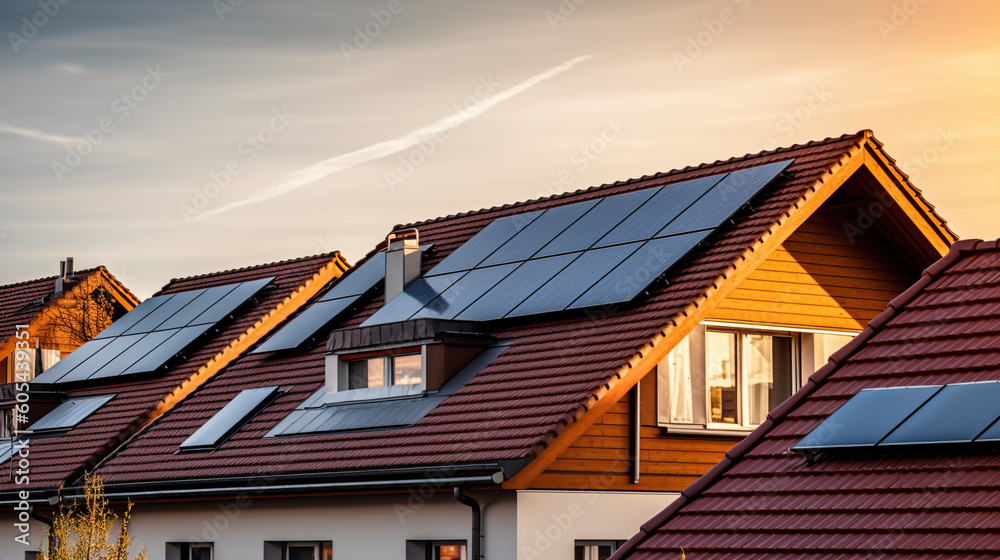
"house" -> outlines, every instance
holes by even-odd
[[[27,382],[88,340],[113,321],[137,305],[139,300],[103,266],[74,272],[74,259],[70,257],[60,263],[60,275],[0,286],[0,438],[8,438],[14,433],[13,412],[16,382]]]
[[[955,242],[955,236],[868,131],[864,132],[640,178],[561,195],[399,226],[351,270],[249,350],[107,456],[95,469],[112,499],[136,501],[131,527],[157,558],[435,558],[601,558],[720,460],[843,344],[860,331]],[[58,493],[62,501],[80,498],[78,480]]]
[[[7,552],[18,546],[16,557],[38,548],[43,526],[59,502],[60,488],[74,483],[141,428],[165,412],[239,356],[349,267],[337,252],[173,280],[77,350],[30,381],[26,392],[20,383],[14,400],[24,407],[27,420],[19,433],[0,444],[0,499],[6,512],[13,512],[14,523],[5,523],[5,531],[15,530],[13,535],[4,535],[2,550]]]
[[[688,558],[871,558],[874,554],[892,558],[987,558],[1000,551],[1000,530],[996,497],[1000,491],[1000,454],[998,448],[1000,377],[996,348],[1000,338],[998,288],[1000,280],[1000,243],[962,240],[945,257],[930,267],[856,338],[838,352],[794,396],[772,412],[753,434],[727,453],[725,458],[640,530],[613,558],[641,560],[678,558],[682,546]]]

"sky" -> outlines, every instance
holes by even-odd
[[[453,0],[158,0],[4,0],[0,11],[0,285],[56,274],[60,260],[73,255],[78,269],[104,265],[140,297],[148,297],[171,279],[339,250],[351,263],[362,257],[396,225],[513,202],[869,129],[961,237],[1000,238],[995,218],[1000,202],[994,178],[1000,145],[1000,2],[924,0],[765,1],[515,0],[476,2]]]

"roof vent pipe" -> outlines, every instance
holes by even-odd
[[[63,283],[63,279],[66,275],[66,261],[60,261],[60,271],[58,276],[55,281],[55,285],[54,294],[57,295],[64,291]]]
[[[74,273],[74,257],[67,257],[65,263],[65,273],[64,277],[69,278],[73,277]]]
[[[419,247],[419,238],[417,230],[411,228],[390,233],[387,237],[388,246],[385,257],[385,302],[389,301],[399,294],[411,283],[419,277],[422,263],[422,254]]]

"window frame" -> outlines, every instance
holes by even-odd
[[[432,540],[407,540],[405,556],[406,560],[439,560],[435,548],[441,546],[462,546],[461,559],[468,559],[469,549],[467,540],[459,539],[434,539]]]
[[[422,345],[418,347],[411,346],[384,350],[378,352],[340,355],[332,354],[327,356],[327,388],[336,388],[336,391],[328,391],[323,399],[326,404],[355,401],[380,400],[391,398],[409,397],[423,395],[427,390],[428,375],[426,346]],[[350,364],[373,359],[383,359],[383,385],[374,387],[349,388]],[[420,382],[411,384],[392,384],[396,367],[395,361],[399,358],[409,356],[420,356]]]
[[[599,540],[588,539],[582,540],[574,540],[574,559],[578,551],[582,547],[592,547],[611,546],[611,555],[613,555],[617,550],[619,548],[625,544],[626,540],[613,540],[609,539]]]

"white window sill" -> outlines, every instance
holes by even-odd
[[[668,434],[692,435],[711,436],[740,437],[745,437],[751,433],[755,428],[748,428],[737,426],[723,428],[707,427],[696,425],[692,425],[660,424],[659,427]]]

